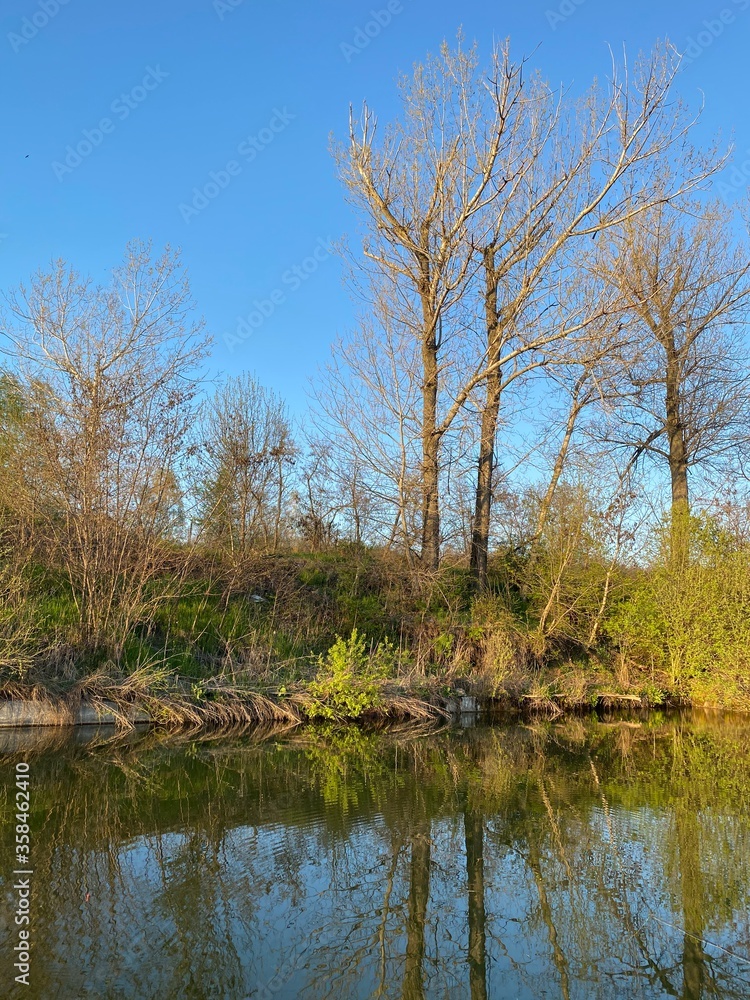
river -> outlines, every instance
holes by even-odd
[[[88,730],[3,733],[0,737],[3,822],[0,995],[14,997],[113,1000],[340,998],[468,998],[750,998],[750,720],[693,716],[500,724],[432,731],[410,727],[377,732],[358,729],[310,728],[188,741],[149,732],[124,737]],[[30,986],[14,984],[18,894],[13,829],[18,762],[28,766],[30,864]]]

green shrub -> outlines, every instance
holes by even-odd
[[[747,676],[750,644],[750,552],[735,540],[712,518],[702,514],[676,526],[668,522],[661,528],[659,552],[650,569],[639,576],[625,601],[621,602],[610,616],[605,628],[625,655],[666,674],[673,689],[689,696],[697,686],[703,690],[739,673]]]
[[[356,719],[376,708],[381,702],[381,692],[383,681],[393,673],[396,657],[393,645],[387,639],[368,651],[365,635],[360,636],[355,627],[348,640],[338,637],[326,655],[318,657],[318,669],[316,678],[310,685],[310,692],[316,701],[315,714],[327,719],[342,718]]]

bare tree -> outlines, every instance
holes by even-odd
[[[336,481],[340,467],[339,456],[335,455],[330,445],[323,440],[308,440],[305,454],[298,471],[293,499],[296,512],[294,527],[304,543],[314,551],[320,551],[330,546],[337,538],[337,524],[342,507],[341,494]]]
[[[237,568],[253,550],[277,551],[279,545],[289,485],[288,472],[296,453],[285,405],[273,392],[261,386],[253,376],[245,374],[225,381],[203,408],[194,474],[199,505],[199,520],[204,540],[218,546]]]
[[[533,533],[529,540],[528,549],[531,559],[543,533],[557,491],[571,458],[580,458],[582,448],[587,448],[593,460],[601,453],[589,431],[592,415],[608,404],[608,396],[621,370],[623,355],[628,346],[621,300],[616,296],[585,327],[581,335],[564,344],[562,350],[548,356],[548,364],[538,366],[543,380],[541,394],[538,389],[536,395],[545,397],[545,403],[540,405],[539,419],[545,427],[538,450],[553,452],[546,488],[539,501]],[[587,274],[581,279],[580,274],[571,278],[575,291],[589,301],[607,301],[599,279]],[[572,310],[564,298],[559,307],[567,316]]]
[[[397,308],[397,321],[410,332],[419,348],[421,408],[420,417],[421,558],[425,569],[437,569],[440,556],[440,519],[439,498],[441,441],[464,401],[455,401],[441,413],[439,394],[444,365],[448,314],[462,295],[473,259],[466,252],[468,226],[497,194],[492,185],[505,122],[518,93],[520,68],[511,63],[506,50],[494,52],[490,86],[477,88],[475,50],[451,52],[445,44],[438,58],[429,57],[424,66],[416,66],[412,80],[402,82],[403,117],[378,137],[373,113],[365,106],[361,122],[351,122],[348,147],[337,152],[341,176],[366,223],[365,256],[397,289],[390,302]]]
[[[610,235],[606,276],[618,289],[626,305],[630,348],[613,392],[615,400],[604,435],[613,444],[628,450],[632,464],[647,456],[668,468],[673,513],[689,511],[689,477],[691,469],[706,469],[738,460],[747,442],[750,381],[744,331],[750,308],[750,256],[747,245],[738,239],[730,211],[722,205],[690,199],[665,199],[629,220]]]
[[[653,204],[699,184],[721,164],[712,150],[700,157],[685,142],[693,121],[683,107],[669,99],[678,64],[669,49],[657,50],[651,58],[639,60],[632,75],[613,66],[613,76],[606,94],[593,87],[581,102],[567,110],[553,103],[551,93],[537,85],[519,106],[525,118],[516,128],[522,141],[510,144],[514,159],[497,164],[503,184],[500,198],[491,204],[486,240],[475,249],[483,277],[483,308],[487,340],[482,359],[486,367],[471,564],[480,587],[486,586],[495,438],[502,395],[509,385],[537,368],[568,364],[571,354],[585,369],[607,354],[602,349],[602,322],[616,315],[620,306],[615,295],[593,279],[591,240],[612,227],[625,224]],[[580,393],[589,379],[585,374],[573,402],[566,433],[568,441],[586,397]],[[669,156],[677,162],[669,190],[652,184]]]
[[[155,591],[148,586],[161,573],[164,534],[175,515],[175,484],[182,446],[191,421],[199,377],[196,371],[208,346],[200,325],[191,320],[192,303],[187,280],[177,255],[168,250],[154,259],[149,245],[131,244],[109,287],[98,287],[60,261],[9,297],[14,324],[4,330],[12,371],[25,401],[24,446],[34,471],[25,484],[51,556],[66,572],[80,617],[81,637],[86,645],[106,644],[117,653]]]
[[[28,484],[32,474],[31,459],[26,440],[27,434],[28,404],[24,397],[23,389],[17,378],[10,372],[0,370],[0,522],[6,530],[10,522],[15,529],[16,546],[26,532],[23,528],[30,528],[33,523],[33,508]]]
[[[420,478],[417,471],[420,461],[420,362],[414,339],[394,320],[391,307],[384,299],[387,291],[381,287],[374,298],[372,319],[364,318],[355,334],[334,344],[331,359],[316,383],[314,392],[317,406],[316,424],[321,438],[330,442],[335,461],[329,461],[329,479],[343,483],[353,469],[357,470],[357,491],[368,496],[369,540],[390,546],[400,545],[409,560],[419,543]]]
[[[388,285],[391,322],[413,339],[419,363],[420,413],[421,558],[424,568],[437,569],[440,555],[441,448],[453,422],[481,385],[485,387],[471,562],[480,581],[485,581],[495,440],[502,391],[508,383],[549,362],[552,348],[584,332],[592,319],[606,314],[606,304],[589,302],[556,325],[540,321],[559,287],[569,281],[590,237],[631,217],[651,202],[648,187],[659,162],[670,154],[679,162],[677,191],[697,185],[715,166],[713,157],[695,157],[683,142],[693,122],[684,109],[669,98],[678,63],[668,47],[639,62],[633,74],[615,72],[607,94],[594,89],[571,108],[536,76],[526,77],[524,64],[512,62],[507,44],[493,52],[488,72],[480,72],[475,49],[451,51],[446,45],[402,84],[403,115],[379,137],[372,113],[366,106],[360,123],[351,123],[348,147],[337,152],[342,177],[365,222],[364,258],[377,287]],[[468,300],[481,304],[480,315],[466,320]],[[484,334],[468,352],[467,337],[479,327]]]

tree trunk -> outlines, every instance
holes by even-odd
[[[479,590],[487,590],[489,536],[492,499],[492,483],[495,460],[495,445],[500,405],[501,387],[501,371],[494,367],[488,375],[486,385],[486,399],[482,414],[480,446],[478,462],[476,498],[471,547],[470,569]],[[485,311],[488,347],[488,365],[499,358],[501,337],[497,308],[497,281],[494,248],[487,248],[484,252],[484,263],[486,283],[485,300]]]
[[[671,485],[671,501],[670,559],[674,573],[685,567],[689,558],[689,512],[688,465],[684,426],[681,417],[682,402],[680,360],[674,340],[673,332],[669,331],[664,344],[667,353],[665,376],[665,425],[669,450],[669,465]]]
[[[438,334],[438,318],[432,303],[429,290],[429,263],[423,265],[423,286],[421,292],[423,319],[423,331],[421,357],[422,367],[422,547],[421,557],[423,568],[429,571],[435,571],[439,568],[440,558],[439,466],[440,437],[437,426],[439,369],[438,360],[439,341]]]
[[[670,471],[673,515],[689,513],[688,467],[684,425],[681,419],[680,407],[681,401],[680,367],[678,355],[674,342],[674,335],[670,334],[666,347],[667,356],[666,375],[666,429],[669,447],[669,463]]]
[[[440,558],[439,471],[439,441],[436,431],[432,429],[436,407],[436,400],[431,385],[427,384],[424,391],[424,425],[422,439],[423,462],[422,475],[422,548],[421,555],[423,567],[430,571],[435,571],[439,568]],[[435,365],[435,383],[437,380],[437,365]]]
[[[426,914],[429,894],[431,852],[431,845],[428,826],[419,826],[413,837],[411,848],[411,868],[410,891],[408,904],[406,956],[402,1000],[424,1000],[423,960],[424,955]]]
[[[487,1000],[486,935],[485,889],[483,861],[483,816],[467,808],[464,815],[466,858],[468,882],[468,909],[469,943],[468,953],[471,1000]]]

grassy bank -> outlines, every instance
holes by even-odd
[[[83,641],[79,600],[66,577],[38,564],[27,564],[6,584],[0,631],[3,696],[116,705],[124,723],[134,705],[163,725],[199,727],[312,719],[427,718],[442,714],[454,699],[469,695],[506,708],[551,713],[611,704],[689,704],[750,711],[750,624],[746,556],[705,533],[694,541],[703,548],[679,573],[665,567],[616,571],[596,561],[567,568],[567,574],[550,581],[550,564],[525,565],[510,553],[494,558],[490,592],[476,595],[469,572],[459,563],[429,577],[416,575],[393,555],[345,544],[323,553],[289,553],[254,557],[228,572],[206,558],[183,566],[179,549],[172,552],[172,569],[153,579],[128,632]]]

